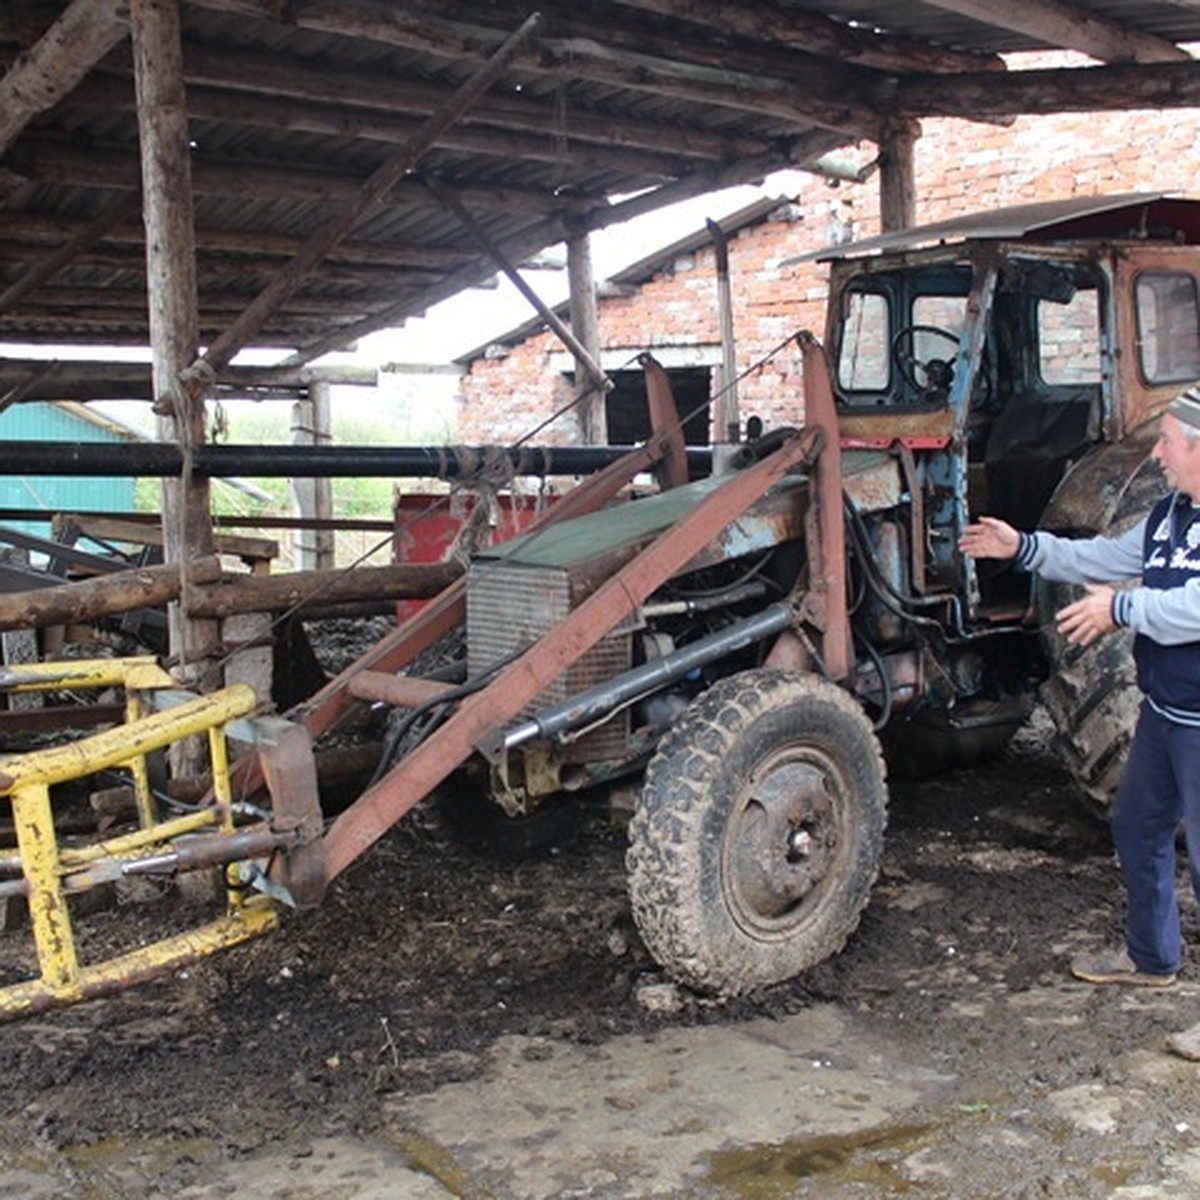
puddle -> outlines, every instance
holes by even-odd
[[[895,1196],[921,1193],[927,1185],[904,1177],[900,1169],[908,1156],[925,1147],[935,1127],[930,1125],[904,1125],[853,1133],[792,1140],[778,1145],[740,1147],[712,1154],[707,1182],[719,1195],[742,1200],[782,1200],[795,1195],[797,1184],[810,1180],[819,1190],[834,1183],[870,1188],[869,1194]]]

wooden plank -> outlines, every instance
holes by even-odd
[[[151,546],[164,546],[164,536],[161,524],[130,521],[112,517],[74,514],[63,514],[55,519],[55,527],[74,526],[84,535],[103,541],[122,541]],[[214,539],[216,552],[251,560],[270,560],[278,557],[279,545],[275,539],[228,534],[217,534]]]

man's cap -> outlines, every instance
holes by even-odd
[[[1200,384],[1186,389],[1167,405],[1166,411],[1188,426],[1200,431]]]

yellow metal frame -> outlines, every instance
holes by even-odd
[[[153,690],[174,687],[176,682],[150,657],[23,665],[5,669],[5,690],[23,692],[50,689],[124,687],[127,719],[123,725],[73,742],[19,755],[0,756],[0,795],[10,795],[40,977],[0,989],[0,1019],[46,1010],[119,990],[270,930],[279,921],[273,903],[265,897],[246,899],[240,890],[229,889],[227,915],[204,926],[99,963],[84,965],[79,962],[66,897],[120,876],[122,864],[164,849],[174,838],[206,828],[233,833],[232,800],[225,726],[253,712],[258,700],[246,684],[187,700],[163,711],[152,711]],[[51,786],[116,767],[128,769],[133,779],[140,827],[135,831],[77,848],[59,847],[49,793]],[[146,762],[146,755],[193,736],[207,735],[213,784],[212,802],[198,811],[162,821],[157,820]]]

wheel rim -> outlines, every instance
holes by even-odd
[[[851,836],[852,805],[850,784],[836,760],[815,747],[791,747],[778,751],[761,762],[738,793],[724,835],[722,883],[730,912],[746,933],[765,939],[789,937],[812,916],[843,875]]]

